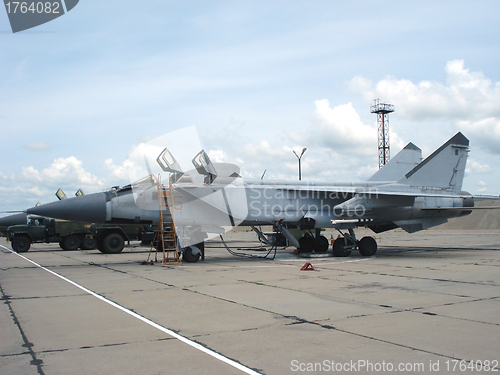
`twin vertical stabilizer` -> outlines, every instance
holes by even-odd
[[[442,189],[454,193],[460,194],[462,186],[469,149],[469,141],[460,131],[458,133],[405,175],[398,183],[403,184],[410,185],[414,187],[433,187]]]
[[[420,148],[410,142],[386,164],[366,181],[373,182],[381,182],[396,181],[410,171],[422,161],[422,152]]]

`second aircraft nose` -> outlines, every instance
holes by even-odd
[[[26,213],[39,215],[58,219],[94,223],[104,223],[106,220],[106,193],[95,193],[61,200],[42,205],[28,209]]]

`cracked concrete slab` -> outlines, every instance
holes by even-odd
[[[378,237],[380,249],[374,258],[364,258],[355,253],[346,259],[322,255],[300,258],[290,254],[291,249],[279,250],[274,261],[238,258],[228,254],[217,239],[207,245],[205,262],[164,267],[139,265],[148,257],[148,248],[128,247],[122,254],[105,255],[95,251],[63,251],[55,244],[36,244],[25,256],[104,297],[223,356],[264,374],[308,373],[306,364],[352,363],[360,361],[424,364],[424,370],[413,373],[431,373],[430,365],[439,363],[443,369],[447,360],[498,360],[500,281],[500,244],[498,233],[478,236],[473,232],[455,233],[426,231],[415,236],[394,231]],[[2,339],[0,346],[0,363],[3,374],[34,373],[45,374],[118,373],[122,374],[237,373],[241,371],[176,339],[33,265],[3,248],[0,252],[0,283],[5,297],[0,312]],[[227,235],[227,244],[239,247],[250,244],[251,233],[237,232]],[[318,271],[299,271],[306,261],[311,261]],[[353,373],[374,373],[365,368]],[[16,326],[9,307],[19,321]],[[329,373],[324,365],[318,373]],[[0,238],[0,245],[9,246]]]

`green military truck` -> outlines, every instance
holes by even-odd
[[[38,216],[30,216],[27,224],[15,225],[8,227],[6,236],[8,241],[11,241],[13,250],[19,253],[26,252],[30,249],[32,243],[44,243],[59,242],[61,248],[65,250],[75,250],[80,247],[85,250],[95,249],[96,245],[96,241],[90,236],[91,224],[59,220]]]
[[[102,253],[111,254],[120,253],[124,247],[125,241],[136,240],[142,240],[143,242],[152,241],[154,234],[154,228],[131,224],[119,225],[102,225],[68,221],[53,219],[34,215],[28,218],[28,224],[10,226],[7,230],[7,240],[11,241],[13,250],[19,253],[26,252],[30,249],[32,243],[49,243],[58,242],[60,246],[63,250],[75,250],[79,248],[83,250],[91,250],[97,247]]]

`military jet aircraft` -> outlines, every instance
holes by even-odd
[[[196,172],[204,177],[203,182],[197,182],[193,172],[184,173],[166,148],[158,159],[164,170],[175,176],[171,186],[178,205],[174,205],[173,216],[178,236],[183,247],[195,244],[212,233],[219,234],[237,225],[249,226],[272,225],[302,252],[325,252],[328,248],[328,240],[320,234],[321,228],[334,228],[343,236],[334,242],[333,250],[334,256],[348,256],[353,249],[358,249],[362,256],[373,256],[377,250],[375,238],[368,236],[358,241],[353,230],[357,227],[367,227],[378,233],[399,227],[411,233],[444,223],[450,218],[471,214],[474,204],[471,193],[461,191],[469,149],[469,141],[460,131],[428,157],[416,165],[410,163],[405,166],[412,166],[408,172],[400,163],[381,170],[364,183],[341,184],[242,180],[236,168],[231,175],[217,173],[217,167],[202,150],[193,160]],[[420,149],[409,143],[403,155],[416,155]],[[289,229],[296,227],[306,232],[296,241]],[[167,161],[175,161],[172,166]],[[404,175],[397,175],[404,171]]]
[[[410,143],[386,165],[364,183],[314,183],[242,179],[238,166],[227,163],[212,163],[205,152],[201,152],[193,159],[194,169],[185,172],[167,148],[160,155],[157,160],[164,171],[169,172],[174,195],[173,216],[181,247],[188,248],[216,235],[223,233],[238,225],[246,225],[255,228],[260,225],[272,225],[302,252],[324,252],[328,250],[328,241],[320,232],[321,228],[334,228],[343,236],[333,244],[334,256],[348,256],[353,249],[358,249],[363,256],[373,256],[377,250],[377,243],[372,237],[356,238],[354,228],[367,227],[378,233],[399,227],[410,233],[444,223],[450,218],[471,214],[474,205],[473,196],[461,190],[469,148],[469,141],[460,131],[423,161],[420,148]],[[159,216],[156,186],[151,176],[142,181],[102,193],[91,194],[59,201],[28,209],[29,213],[70,220],[100,223],[134,223],[157,224]],[[302,235],[298,240],[292,234],[292,228],[300,228]]]
[[[58,219],[93,223],[122,224],[131,223],[156,225],[159,221],[159,207],[157,197],[157,187],[155,178],[151,175],[134,183],[121,187],[114,187],[105,192],[81,195],[71,198],[67,198],[28,209],[29,214],[42,215]],[[415,144],[410,143],[389,161],[390,162],[372,176],[368,181],[396,181],[415,166],[422,160],[422,152]],[[239,168],[231,164],[213,163],[221,178],[224,173],[227,177],[236,172],[239,177]],[[183,172],[174,172],[172,177],[176,180],[193,182],[193,178],[197,178],[197,172],[193,173],[193,177]],[[157,159],[163,162],[162,168],[180,168],[174,158],[170,160],[164,156]],[[169,213],[168,207],[164,207],[163,215]],[[197,253],[200,246],[189,249]],[[197,244],[205,239],[207,235],[203,235]],[[297,239],[293,239],[294,243],[298,247]]]

